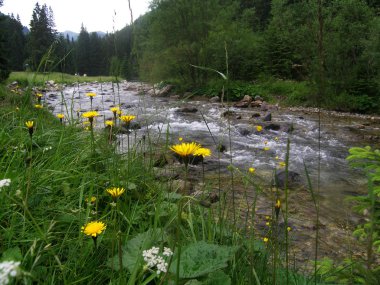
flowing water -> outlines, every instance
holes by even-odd
[[[355,146],[376,145],[380,136],[379,119],[356,116],[340,116],[324,113],[319,117],[317,113],[306,110],[294,111],[288,109],[272,110],[272,121],[268,123],[261,122],[266,113],[254,108],[241,109],[232,107],[228,109],[219,103],[212,103],[203,100],[195,101],[189,100],[185,102],[179,99],[147,95],[148,86],[140,84],[123,82],[119,85],[105,84],[83,84],[65,87],[62,91],[52,91],[47,93],[46,102],[53,113],[64,113],[69,117],[77,118],[77,110],[83,112],[91,109],[89,98],[85,96],[85,92],[94,92],[98,95],[93,99],[92,108],[98,110],[101,115],[97,120],[97,127],[104,128],[104,120],[114,117],[109,107],[120,105],[124,114],[132,114],[137,116],[136,121],[142,128],[136,131],[137,138],[149,132],[149,136],[165,138],[168,131],[170,143],[178,143],[178,138],[182,137],[187,141],[195,141],[211,149],[214,155],[211,160],[217,160],[217,144],[224,144],[228,150],[221,154],[222,164],[225,169],[232,161],[233,165],[246,172],[249,167],[257,168],[257,173],[266,176],[269,180],[278,163],[285,160],[288,137],[290,141],[290,157],[289,170],[299,173],[305,183],[305,164],[316,188],[319,174],[321,209],[329,216],[339,218],[346,212],[342,210],[344,199],[349,195],[357,195],[366,191],[366,180],[362,172],[350,168],[346,160],[349,148]],[[258,133],[256,125],[267,125],[273,123],[293,128],[292,132],[267,130]],[[180,112],[184,106],[191,108],[196,108],[196,112]],[[230,121],[223,114],[228,110],[232,113]],[[261,113],[259,118],[252,118],[253,113]],[[270,150],[263,150],[266,146]]]

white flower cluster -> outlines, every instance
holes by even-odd
[[[1,192],[1,188],[5,186],[9,186],[11,181],[10,179],[3,179],[1,180],[0,181],[0,190]]]
[[[0,263],[0,285],[6,285],[10,282],[10,278],[12,277],[16,277],[19,271],[20,262],[12,261],[5,261]]]
[[[158,275],[162,272],[166,273],[168,268],[168,264],[166,261],[169,257],[173,255],[173,253],[170,248],[168,248],[164,247],[164,250],[162,254],[159,254],[159,248],[157,247],[152,247],[151,249],[143,251],[143,256],[144,260],[149,268],[153,268],[156,267],[157,269],[156,273]]]

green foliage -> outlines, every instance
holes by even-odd
[[[358,226],[354,233],[358,237],[367,244],[367,259],[369,269],[373,260],[373,247],[378,254],[380,254],[380,150],[373,150],[368,146],[363,148],[355,147],[350,149],[350,154],[347,158],[351,165],[363,169],[363,170],[368,178],[368,194],[364,196],[354,197],[350,199],[356,203],[354,208],[358,213],[367,215],[368,219],[362,224]]]
[[[180,278],[195,278],[203,276],[213,272],[219,269],[227,267],[227,262],[233,258],[235,254],[239,247],[224,246],[213,244],[209,244],[203,241],[190,244],[183,248],[181,255],[181,259],[180,263],[179,274]],[[177,257],[175,257],[169,270],[174,274],[176,273]]]

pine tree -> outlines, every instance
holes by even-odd
[[[53,44],[57,36],[56,32],[54,28],[54,24],[53,11],[45,5],[40,6],[37,2],[33,11],[32,18],[30,25],[30,32],[28,41],[29,59],[30,66],[35,70],[37,70],[42,62],[41,62],[44,55],[47,55]],[[46,62],[43,63],[46,64]]]

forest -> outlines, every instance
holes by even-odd
[[[368,112],[379,112],[380,108],[380,37],[379,3],[375,0],[355,0],[309,1],[287,0],[195,0],[191,1],[177,0],[153,0],[150,6],[150,11],[122,29],[101,37],[96,32],[90,33],[82,26],[78,39],[74,40],[64,36],[55,30],[53,11],[45,5],[36,4],[30,24],[30,32],[26,33],[17,17],[3,15],[0,24],[3,63],[2,74],[8,70],[23,70],[27,67],[33,70],[98,75],[111,75],[129,79],[137,79],[149,82],[162,82],[173,83],[182,91],[196,91],[207,94],[220,89],[221,83],[217,75],[193,67],[192,65],[212,68],[228,75],[232,95],[238,99],[250,90],[250,86],[256,82],[287,80],[304,83],[304,89],[290,94],[292,104],[315,105],[320,96],[322,106],[343,111]],[[49,60],[42,66],[38,66],[43,56],[48,56]]]

